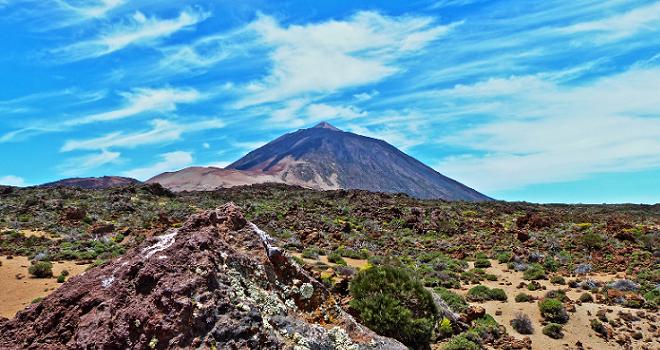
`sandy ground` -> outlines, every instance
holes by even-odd
[[[29,277],[28,268],[31,264],[26,257],[16,256],[9,260],[5,257],[0,257],[2,264],[0,267],[0,280],[2,284],[0,288],[0,316],[10,318],[31,303],[31,301],[39,297],[45,297],[49,294],[63,284],[57,283],[56,278],[62,270],[68,270],[70,274],[69,277],[83,273],[86,269],[88,265],[78,265],[70,261],[53,263],[53,273],[55,277],[46,279],[40,279]],[[25,276],[20,280],[15,277],[19,274]]]
[[[616,318],[619,311],[635,313],[639,310],[615,306],[610,306],[593,303],[585,303],[576,306],[576,313],[569,313],[571,319],[564,327],[564,338],[556,340],[542,334],[541,316],[536,302],[520,303],[515,302],[515,296],[522,292],[539,298],[551,290],[567,289],[568,286],[553,285],[547,280],[538,281],[541,285],[546,286],[546,290],[529,291],[525,288],[521,289],[516,288],[522,282],[527,282],[522,277],[523,273],[512,271],[506,271],[506,265],[492,260],[492,267],[485,269],[487,273],[498,275],[498,281],[483,281],[482,284],[492,288],[499,288],[504,289],[508,297],[508,302],[491,301],[483,303],[470,303],[483,306],[500,324],[505,326],[508,333],[519,339],[525,336],[516,332],[510,325],[510,320],[514,318],[517,313],[521,312],[529,316],[534,325],[534,334],[530,335],[533,349],[575,349],[576,342],[581,341],[585,349],[601,350],[610,349],[623,349],[620,345],[612,340],[608,342],[597,336],[590,326],[590,320],[596,318],[596,312],[600,309],[613,310],[607,313],[608,318]],[[643,332],[644,337],[641,341],[633,340],[632,349],[640,349],[647,339],[651,340],[648,344],[650,349],[660,349],[660,339],[653,339],[653,333],[649,330],[650,321],[643,319],[641,321],[632,323],[631,329]],[[621,278],[621,276],[600,274],[595,274],[588,277],[595,280],[606,281]],[[566,294],[572,300],[577,300],[584,291],[576,289],[570,289]],[[465,296],[469,287],[464,287],[456,292]],[[501,311],[501,315],[496,315],[496,311]]]
[[[39,237],[54,240],[60,239],[59,237],[55,237],[49,233],[41,230],[21,229],[17,230],[15,230],[20,232],[26,237]],[[10,229],[6,228],[2,228],[1,227],[0,232],[13,231]]]
[[[294,252],[290,252],[292,255],[302,259],[306,262],[312,264],[319,262],[321,262],[329,266],[336,266],[336,264],[329,262],[327,256],[323,255],[319,255],[319,259],[318,260],[303,258],[301,253]],[[348,257],[342,257],[346,262],[348,266],[355,268],[359,270],[365,268],[368,264],[367,260],[347,258]]]

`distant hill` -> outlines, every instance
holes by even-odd
[[[87,189],[105,189],[107,188],[124,186],[141,183],[142,182],[132,178],[115,176],[104,176],[102,177],[69,178],[39,185],[38,187],[71,187]]]
[[[441,174],[382,140],[371,138],[340,130],[327,123],[323,122],[312,128],[304,129],[284,135],[253,151],[224,169],[198,167],[188,168],[175,172],[161,174],[147,181],[147,183],[159,183],[165,187],[175,191],[211,190],[217,188],[266,182],[277,182],[323,190],[336,189],[362,189],[376,192],[405,193],[417,198],[427,199],[436,198],[450,200],[485,201],[490,198],[460,183]]]

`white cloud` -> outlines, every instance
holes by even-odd
[[[482,152],[484,156],[468,155],[446,158],[437,167],[440,171],[485,191],[493,191],[519,188],[532,184],[580,179],[595,173],[633,171],[660,167],[660,107],[657,103],[657,93],[660,89],[660,67],[632,70],[577,86],[564,86],[535,77],[512,77],[508,79],[493,79],[468,86],[459,86],[436,95],[454,103],[467,111],[476,107],[484,115],[495,116],[494,120],[443,138],[442,142]]]
[[[375,90],[374,90],[368,93],[366,92],[355,94],[352,96],[359,102],[367,101],[377,96],[378,96],[379,92]]]
[[[592,21],[578,23],[561,29],[560,32],[567,33],[577,33],[590,32],[598,34],[600,38],[604,38],[608,40],[614,40],[627,37],[642,31],[651,31],[660,29],[660,3],[656,2],[647,6],[637,7],[627,12],[604,18]]]
[[[62,164],[58,168],[61,173],[68,176],[83,174],[87,171],[109,164],[119,164],[121,154],[118,152],[112,152],[104,149],[99,153],[93,154],[69,159]]]
[[[108,0],[90,1],[86,3],[86,6],[77,6],[72,4],[68,1],[64,0],[55,0],[55,3],[59,5],[63,9],[70,11],[84,18],[100,18],[105,16],[109,12],[119,7],[124,4],[127,0]]]
[[[314,121],[320,121],[326,119],[335,119],[339,118],[344,119],[353,119],[366,116],[367,112],[358,110],[357,108],[353,106],[331,105],[323,103],[316,103],[308,106],[306,110],[307,116]]]
[[[210,148],[210,144],[205,142],[202,144],[202,146],[204,149],[208,149]]]
[[[160,161],[147,167],[133,169],[125,172],[121,175],[134,178],[143,181],[161,173],[171,171],[175,171],[188,166],[192,164],[193,160],[192,152],[175,151],[173,152],[165,153],[160,155]]]
[[[0,185],[13,186],[21,187],[22,186],[26,186],[26,183],[24,179],[20,177],[11,175],[6,175],[8,176],[4,176],[0,177]]]
[[[140,88],[136,88],[128,92],[119,93],[125,101],[122,107],[106,112],[88,115],[83,117],[70,120],[63,124],[69,126],[80,125],[121,119],[147,112],[171,112],[176,110],[178,104],[184,104],[196,102],[204,97],[196,90],[190,88],[186,89],[164,88],[158,89]]]
[[[333,20],[315,24],[282,26],[272,17],[262,16],[248,27],[258,35],[260,44],[273,49],[270,55],[273,66],[267,77],[246,87],[247,96],[236,105],[240,107],[282,100],[301,94],[310,93],[330,93],[343,88],[377,82],[402,70],[396,63],[397,59],[415,53],[450,30],[455,25],[435,25],[429,17],[388,17],[372,12],[359,12],[349,19],[344,21]]]
[[[66,152],[77,150],[99,150],[113,148],[133,148],[138,146],[163,143],[175,141],[181,139],[182,134],[187,133],[205,130],[223,128],[225,124],[221,119],[209,119],[183,123],[178,123],[165,120],[157,119],[151,122],[152,126],[151,129],[131,133],[119,132],[114,132],[100,137],[82,140],[67,140],[59,151]]]
[[[55,56],[65,61],[75,61],[107,55],[133,45],[151,44],[169,36],[179,31],[190,27],[208,18],[210,14],[191,10],[186,10],[179,13],[178,17],[170,19],[162,19],[155,17],[148,17],[141,12],[137,11],[122,24],[116,25],[102,33],[93,39],[83,41],[51,51]]]

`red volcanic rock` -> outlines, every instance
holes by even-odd
[[[50,296],[20,312],[13,320],[0,319],[0,349],[190,349],[194,348],[241,349],[291,349],[298,345],[313,348],[335,348],[341,345],[358,349],[406,349],[403,345],[392,339],[381,337],[359,324],[338,305],[324,286],[299,267],[280,249],[272,245],[268,235],[246,220],[235,205],[228,204],[220,208],[194,215],[179,229],[172,229],[152,238],[113,261],[72,278]]]

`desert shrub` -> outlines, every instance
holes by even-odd
[[[477,261],[476,259],[474,266],[477,268],[486,268],[491,267],[491,262],[487,259],[478,259]]]
[[[553,256],[547,255],[544,260],[543,265],[544,268],[549,271],[555,272],[557,271],[559,266],[557,262]]]
[[[533,328],[532,323],[530,319],[526,314],[518,313],[510,322],[511,326],[519,333],[524,335],[533,334]]]
[[[550,282],[553,284],[561,285],[565,285],[566,283],[565,278],[561,276],[556,275],[552,277],[551,276]]]
[[[304,249],[301,256],[304,258],[309,259],[314,259],[314,260],[318,259],[319,255],[319,251],[318,249],[313,247],[309,247]]]
[[[559,339],[563,338],[563,329],[562,325],[554,323],[550,323],[542,329],[542,333],[547,336],[554,339]]]
[[[379,266],[360,271],[352,281],[350,285],[350,292],[353,299],[350,303],[351,307],[356,310],[362,322],[381,335],[392,337],[413,348],[421,348],[429,345],[438,316],[438,312],[434,303],[431,293],[405,269],[389,266]]]
[[[335,264],[340,265],[347,266],[347,264],[345,260],[341,257],[341,255],[336,252],[331,252],[327,257],[328,261]]]
[[[510,252],[502,252],[504,253],[499,253],[496,257],[499,263],[507,263],[511,260],[512,256],[512,253]]]
[[[524,271],[523,277],[524,279],[529,280],[536,280],[543,279],[546,277],[546,273],[545,268],[541,265],[537,263],[534,263],[529,265],[528,269]]]
[[[603,237],[599,234],[595,232],[586,232],[582,237],[582,243],[587,249],[591,250],[598,249],[602,248],[604,241]]]
[[[507,299],[506,293],[502,289],[494,288],[496,289],[491,289],[486,286],[482,285],[478,285],[471,288],[468,292],[466,298],[470,301],[480,302],[484,301],[493,300],[506,301]]]
[[[64,283],[66,279],[66,276],[62,274],[60,274],[57,278],[57,282],[60,283]]]
[[[520,293],[516,295],[515,300],[517,302],[529,302],[533,300],[534,299],[533,296],[530,295],[525,293]]]
[[[486,280],[491,281],[497,281],[498,277],[496,275],[492,274],[485,274],[484,277]]]
[[[565,291],[559,290],[553,290],[547,292],[544,297],[548,299],[556,299],[563,302],[567,300],[568,299],[566,295]]]
[[[540,285],[536,283],[529,283],[526,288],[530,291],[535,291],[539,289],[540,287]]]
[[[28,268],[28,272],[35,277],[40,278],[46,278],[51,277],[53,276],[52,267],[52,263],[44,261],[39,261],[32,265]]]
[[[593,297],[590,293],[586,292],[579,297],[579,300],[582,302],[593,302]]]
[[[499,324],[497,322],[491,315],[487,314],[478,319],[474,320],[474,326],[472,330],[477,333],[482,340],[489,341],[497,339],[501,336]]]
[[[476,340],[477,336],[470,337],[470,333],[466,334],[461,334],[453,337],[448,343],[443,346],[442,350],[479,350],[482,348]]]
[[[442,287],[436,287],[433,291],[437,292],[441,299],[449,306],[451,310],[455,312],[460,313],[467,309],[468,305],[465,300],[462,296],[454,292]]]
[[[539,301],[538,305],[541,315],[547,320],[551,322],[563,324],[567,322],[569,317],[567,312],[561,301],[556,299],[550,298],[546,298]]]
[[[507,301],[507,296],[504,290],[502,289],[497,288],[493,288],[492,290],[491,288],[488,294],[491,300],[503,301]]]
[[[445,317],[443,317],[438,326],[437,335],[439,338],[444,339],[442,338],[447,338],[453,335],[453,329],[452,325],[451,320]]]
[[[291,257],[298,265],[303,266],[305,263],[305,261],[301,258],[297,256],[291,256]]]

